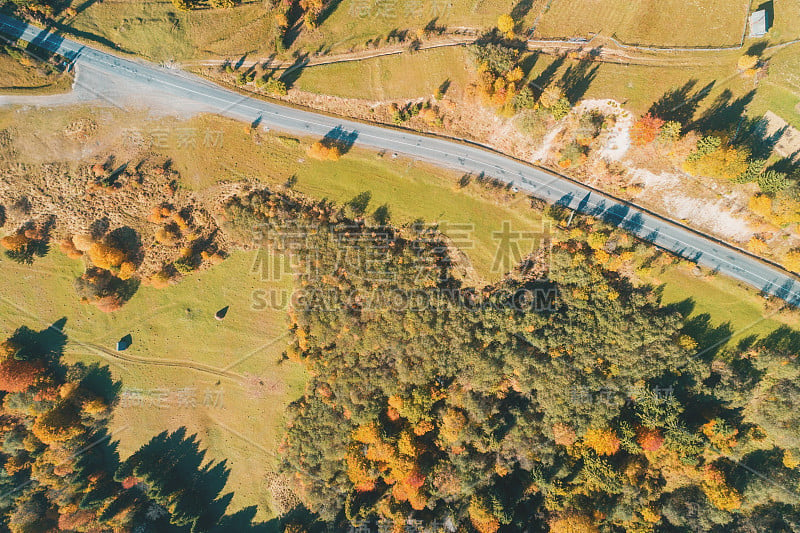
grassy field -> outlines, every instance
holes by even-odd
[[[796,311],[784,311],[776,313],[765,309],[763,299],[753,290],[730,278],[718,275],[699,278],[693,273],[694,265],[685,264],[677,267],[670,267],[654,275],[650,280],[654,286],[660,287],[663,304],[680,304],[684,302],[691,302],[691,310],[690,321],[695,321],[699,324],[707,324],[718,330],[715,338],[726,339],[730,347],[750,336],[764,336],[782,326],[797,327],[800,314]]]
[[[100,313],[95,307],[81,304],[73,288],[73,281],[82,271],[82,261],[71,261],[56,250],[30,267],[4,260],[0,261],[0,334],[3,338],[22,324],[39,329],[66,317],[65,331],[69,338],[65,359],[108,364],[115,379],[123,381],[123,398],[111,424],[122,458],[127,456],[158,433],[186,426],[189,434],[197,433],[208,452],[206,458],[217,461],[226,460],[231,470],[226,490],[234,493],[232,510],[259,503],[262,518],[270,513],[262,478],[276,466],[274,451],[282,436],[286,403],[300,396],[306,376],[300,364],[278,362],[286,343],[286,320],[284,310],[256,311],[251,309],[251,292],[256,289],[290,290],[292,278],[264,283],[251,270],[256,253],[237,253],[215,268],[187,276],[180,284],[161,290],[143,286],[128,304],[113,314]],[[114,349],[117,339],[130,333],[134,343],[124,354],[149,360],[189,361],[225,369],[248,378],[240,380],[192,370],[116,361],[100,349]],[[231,307],[224,321],[214,320],[214,313],[227,304]],[[169,394],[166,400],[158,403],[158,394]],[[140,407],[133,393],[145,399]],[[185,405],[177,398],[185,391]],[[256,377],[265,383],[257,386]]]
[[[756,86],[751,79],[737,74],[735,65],[742,51],[715,53],[712,61],[700,52],[685,54],[685,64],[661,65],[602,63],[582,64],[579,60],[560,59],[547,55],[531,56],[522,62],[529,68],[528,80],[538,84],[544,72],[550,72],[549,80],[560,81],[569,71],[576,72],[585,67],[584,77],[586,90],[578,93],[579,98],[611,98],[621,102],[628,109],[637,114],[645,114],[651,105],[669,91],[691,83],[690,96],[695,96],[700,89],[711,86],[706,96],[696,100],[696,117],[729,93],[728,104],[755,91],[745,110],[750,116],[761,116],[770,109],[796,127],[800,127],[800,113],[797,108],[800,98],[800,55],[796,46],[766,52],[770,62],[769,75]],[[441,80],[451,79],[455,91],[471,82],[465,51],[459,48],[447,48],[410,55],[406,54],[355,62],[306,68],[296,82],[297,87],[306,91],[343,97],[381,100],[427,96],[434,92]]]
[[[304,31],[297,39],[297,45],[305,49],[346,49],[363,45],[369,40],[380,36],[385,37],[394,31],[408,30],[413,34],[417,30],[425,27],[432,22],[437,26],[451,27],[490,28],[494,26],[499,15],[509,11],[513,4],[502,0],[342,0],[330,15],[316,31]]]
[[[343,97],[379,100],[424,97],[432,96],[446,79],[450,82],[449,94],[462,91],[467,84],[468,72],[464,47],[448,47],[421,51],[413,54],[403,54],[358,61],[308,67],[304,69],[294,86],[306,91]]]
[[[742,51],[715,53],[712,60],[701,52],[685,54],[683,64],[662,65],[602,63],[582,64],[579,60],[561,59],[547,55],[532,55],[522,63],[529,69],[528,80],[541,85],[543,73],[549,73],[548,80],[559,81],[570,71],[575,72],[584,68],[583,84],[587,90],[576,93],[579,98],[611,98],[621,102],[628,109],[637,114],[645,114],[651,105],[669,91],[691,83],[690,97],[705,87],[711,87],[706,96],[695,100],[696,117],[729,92],[728,105],[753,91],[752,100],[744,109],[750,116],[761,116],[770,109],[795,126],[800,128],[800,114],[796,108],[800,100],[800,57],[795,46],[766,52],[770,65],[768,77],[755,85],[752,80],[736,73],[736,63]],[[427,96],[433,93],[443,80],[450,79],[454,90],[464,87],[471,81],[466,54],[462,48],[446,48],[417,53],[346,63],[305,68],[296,83],[297,87],[306,91],[343,97],[382,100]]]
[[[759,85],[751,111],[760,114],[770,109],[796,127],[800,129],[800,52],[800,43],[777,50],[770,59],[769,75],[767,79]]]
[[[714,87],[707,97],[699,102],[700,107],[709,104],[716,94],[732,85],[737,92],[744,91],[745,83],[734,77],[735,71],[725,63],[715,66],[694,67],[690,66],[669,67],[642,65],[628,65],[613,63],[592,63],[586,64],[576,60],[567,59],[562,61],[552,56],[541,55],[535,62],[529,74],[529,79],[538,85],[543,72],[549,72],[556,68],[550,79],[558,81],[570,70],[575,71],[585,68],[584,82],[585,92],[581,91],[584,98],[612,98],[622,103],[624,107],[638,114],[646,112],[650,105],[671,89],[682,86],[691,80],[695,80],[695,89],[698,90],[713,82]]]
[[[670,91],[684,87],[688,89],[682,101],[688,110],[694,110],[694,117],[699,118],[705,111],[718,103],[738,109],[753,117],[762,116],[769,108],[796,127],[800,127],[800,114],[796,107],[800,101],[800,57],[790,46],[767,55],[771,57],[768,77],[755,85],[753,79],[737,74],[735,64],[742,52],[736,51],[715,54],[713,62],[690,53],[683,66],[629,65],[610,63],[583,63],[570,59],[562,60],[545,54],[527,61],[532,64],[528,77],[529,81],[538,84],[543,73],[549,73],[548,80],[559,81],[570,71],[584,72],[576,86],[585,88],[576,94],[583,98],[610,98],[621,102],[625,108],[636,114],[646,113],[654,103]],[[704,97],[699,95],[700,90],[710,86]]]
[[[767,37],[771,43],[775,43],[784,42],[800,38],[800,24],[798,24],[798,16],[800,16],[800,0],[773,0],[774,16],[773,23]],[[753,3],[753,10],[757,9],[766,2],[755,0]]]
[[[256,58],[264,58],[275,52],[274,41],[276,34],[274,14],[267,1],[245,0],[232,9],[198,9],[187,12],[178,10],[171,1],[136,2],[131,0],[96,2],[77,0],[71,3],[78,13],[75,17],[63,20],[60,24],[62,30],[87,40],[154,60],[180,60],[216,57],[237,58],[246,54]],[[410,35],[434,21],[437,25],[488,28],[496,22],[498,15],[507,9],[507,3],[496,0],[401,0],[389,2],[374,0],[345,0],[331,2],[332,12],[324,16],[319,27],[313,30],[303,27],[288,39],[290,48],[312,53],[321,50],[343,52],[377,38],[387,38],[392,32],[409,31]]]
[[[385,203],[390,205],[393,221],[401,223],[416,219],[474,223],[474,248],[464,250],[483,279],[495,279],[498,274],[491,272],[496,244],[493,234],[506,219],[515,228],[526,229],[540,227],[540,212],[529,208],[525,199],[516,199],[508,203],[498,202],[496,194],[487,192],[475,184],[462,189],[456,185],[457,175],[434,167],[402,160],[392,160],[364,150],[353,150],[337,162],[320,162],[307,159],[300,147],[287,147],[276,138],[268,138],[255,148],[238,123],[214,117],[200,117],[193,122],[199,127],[225,130],[226,148],[218,152],[195,150],[171,154],[178,168],[190,179],[187,184],[197,189],[211,184],[202,177],[258,177],[268,183],[281,183],[294,174],[298,179],[295,189],[316,198],[328,198],[341,203],[366,190],[372,191],[371,209]],[[783,324],[795,325],[800,317],[799,313],[775,314],[765,309],[765,302],[756,292],[725,276],[696,277],[685,264],[657,273],[648,282],[661,287],[664,303],[670,304],[693,300],[692,318],[708,314],[710,323],[716,326],[730,325],[733,343],[751,334],[765,335]]]
[[[73,79],[71,75],[64,73],[60,73],[37,61],[24,57],[17,59],[0,49],[0,94],[53,94],[69,92]]]
[[[725,46],[736,45],[740,42],[746,19],[748,2],[743,0],[644,0],[637,2],[590,0],[554,0],[547,11],[543,13],[536,29],[536,35],[547,38],[587,37],[595,33],[612,36],[626,43],[646,45],[687,47],[692,46]]]
[[[456,174],[429,165],[400,158],[396,160],[363,149],[353,149],[337,162],[317,161],[306,156],[307,140],[297,145],[285,145],[277,135],[265,135],[257,145],[238,122],[207,116],[195,119],[189,123],[199,130],[218,130],[224,132],[222,145],[217,147],[198,146],[169,152],[177,170],[183,175],[185,186],[201,189],[220,179],[253,178],[272,185],[281,185],[294,175],[297,180],[294,189],[316,198],[328,198],[342,204],[364,191],[371,191],[370,211],[384,204],[389,204],[392,221],[402,224],[421,218],[429,222],[437,221],[446,224],[474,223],[475,246],[465,251],[476,270],[486,279],[499,277],[504,272],[491,272],[496,242],[492,235],[506,219],[514,228],[527,229],[541,221],[528,206],[528,200],[521,194],[509,199],[497,199],[506,195],[487,191],[475,184],[460,189]]]
[[[153,60],[186,59],[200,57],[235,57],[248,54],[264,57],[273,51],[274,25],[273,16],[261,1],[245,0],[236,8],[228,10],[205,9],[186,12],[177,10],[171,1],[139,2],[123,0],[108,2],[73,2],[73,7],[79,12],[75,17],[62,22],[63,30],[76,36]]]

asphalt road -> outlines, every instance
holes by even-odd
[[[747,253],[629,203],[617,200],[569,179],[477,146],[420,135],[400,130],[355,122],[284,106],[241,95],[186,72],[161,67],[142,61],[125,59],[75,42],[12,18],[0,15],[0,32],[14,38],[19,38],[68,58],[79,68],[90,68],[145,84],[156,90],[196,101],[225,116],[287,132],[320,137],[330,135],[359,146],[401,154],[466,173],[481,174],[508,182],[538,198],[595,216],[626,229],[643,239],[683,257],[744,282],[764,292],[778,297],[796,306],[800,306],[800,279],[776,266],[760,260]]]

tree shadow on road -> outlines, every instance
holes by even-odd
[[[358,132],[354,130],[349,132],[341,126],[337,126],[328,132],[321,141],[323,145],[331,146],[334,145],[338,147],[340,154],[344,155],[351,149],[358,136]]]

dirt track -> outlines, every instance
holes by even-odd
[[[138,357],[112,350],[98,344],[82,342],[80,345],[84,347],[89,348],[93,351],[98,352],[103,356],[119,361],[136,364],[190,369],[239,382],[245,381],[245,376],[226,370],[216,368],[191,361],[163,359],[155,359]]]

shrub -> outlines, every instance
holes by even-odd
[[[637,146],[644,146],[654,141],[659,135],[665,123],[662,119],[655,117],[648,113],[635,122],[631,129],[631,136],[633,143]]]
[[[784,259],[783,263],[786,268],[791,271],[798,273],[800,273],[800,249],[793,249],[787,253]]]
[[[21,264],[31,264],[35,257],[42,257],[47,253],[48,249],[46,238],[35,229],[30,229],[26,230],[20,230],[16,233],[0,239],[0,246],[6,249],[5,254],[11,260]]]
[[[571,165],[576,165],[583,163],[587,155],[588,147],[582,145],[574,141],[565,146],[560,155],[559,163],[569,161],[570,165],[566,165],[565,168]]]
[[[512,103],[515,109],[530,109],[534,108],[536,104],[536,100],[532,90],[526,85],[519,90],[514,96],[512,100]]]
[[[759,60],[757,56],[745,54],[740,57],[737,62],[737,68],[742,71],[746,71],[752,69],[757,65]]]
[[[592,249],[596,250],[600,250],[606,245],[607,239],[606,235],[600,232],[592,232],[587,239],[587,243]]]
[[[87,254],[93,265],[99,268],[108,270],[117,269],[125,261],[126,257],[124,252],[110,245],[96,242],[89,248]]]
[[[520,53],[515,49],[495,43],[487,43],[485,44],[476,44],[468,46],[468,50],[479,68],[483,70],[489,70],[498,73],[507,72],[515,66]]]
[[[72,241],[75,248],[79,251],[83,252],[87,252],[90,248],[94,242],[94,240],[92,236],[88,234],[79,234],[72,237]]]
[[[767,251],[768,247],[765,241],[757,237],[753,236],[749,241],[747,245],[748,250],[756,254],[762,254]]]
[[[567,116],[572,108],[571,104],[567,98],[561,98],[552,106],[548,109],[555,120],[559,120]]]
[[[182,257],[174,262],[173,265],[176,271],[184,275],[190,273],[196,269],[196,264],[192,257]]]
[[[549,115],[547,111],[541,110],[526,110],[520,114],[516,121],[518,129],[536,141],[542,140],[545,136],[548,130],[548,123]]]
[[[137,284],[130,280],[123,280],[104,269],[91,267],[84,274],[75,281],[75,289],[82,301],[96,305],[101,310],[105,312],[111,312],[121,307],[133,294],[137,288]]]
[[[424,120],[429,123],[435,123],[440,120],[436,111],[433,107],[427,107],[420,111],[419,116]]]
[[[503,14],[498,17],[497,26],[498,30],[509,38],[512,38],[514,34],[515,21],[510,14]]]
[[[294,147],[299,145],[300,144],[300,140],[296,138],[287,136],[280,135],[277,137],[280,142],[286,146],[290,147]]]
[[[689,155],[684,163],[684,170],[693,175],[701,175],[716,178],[721,178],[733,180],[737,178],[749,168],[749,153],[746,149],[727,146],[723,146],[720,137],[705,137],[699,142],[696,150]]]
[[[129,261],[124,261],[120,266],[118,274],[119,279],[126,280],[130,279],[135,272],[137,268],[135,264]]]
[[[759,194],[750,198],[748,205],[752,212],[763,217],[769,217],[772,213],[772,201],[767,195]]]
[[[506,73],[505,77],[507,81],[515,83],[523,79],[524,73],[521,67],[517,66]]]
[[[307,154],[311,157],[320,160],[336,161],[340,158],[341,154],[340,148],[335,143],[328,143],[321,141],[317,141],[309,147]]]
[[[19,252],[25,249],[31,240],[23,233],[17,233],[3,237],[0,241],[0,245],[8,251],[13,252]]]
[[[703,477],[702,488],[709,500],[716,508],[727,511],[732,511],[741,507],[741,497],[736,489],[729,486],[726,481],[723,474],[717,468],[712,465],[708,465],[705,469]]]
[[[83,256],[83,252],[79,251],[74,245],[73,241],[68,238],[61,240],[59,244],[60,251],[66,255],[71,259],[78,259]]]
[[[543,91],[539,99],[539,104],[544,108],[548,109],[552,107],[565,97],[563,90],[559,87],[555,85],[548,85]]]
[[[680,122],[674,121],[666,121],[663,125],[660,130],[658,137],[660,141],[669,143],[673,143],[679,140],[681,134],[682,126]]]
[[[722,139],[715,136],[706,136],[697,141],[696,149],[687,157],[688,161],[698,160],[704,156],[713,152],[720,148],[722,144]]]
[[[597,533],[599,530],[594,524],[590,517],[582,514],[571,513],[567,513],[552,520],[549,525],[550,529],[550,533]]]
[[[181,240],[181,232],[175,224],[169,224],[158,229],[155,235],[155,238],[158,243],[168,246],[174,246]]]
[[[287,88],[285,83],[277,78],[271,77],[265,82],[264,88],[267,93],[278,96],[282,96],[287,94]]]
[[[163,289],[169,286],[172,280],[172,278],[166,270],[162,270],[152,275],[148,280],[149,284],[153,287],[157,289]]]
[[[747,169],[733,180],[736,183],[747,183],[757,181],[763,171],[767,161],[766,159],[753,159],[748,164]]]
[[[757,177],[757,182],[761,190],[766,193],[771,194],[778,193],[787,189],[789,185],[789,181],[786,174],[784,173],[773,170],[769,170]]]

